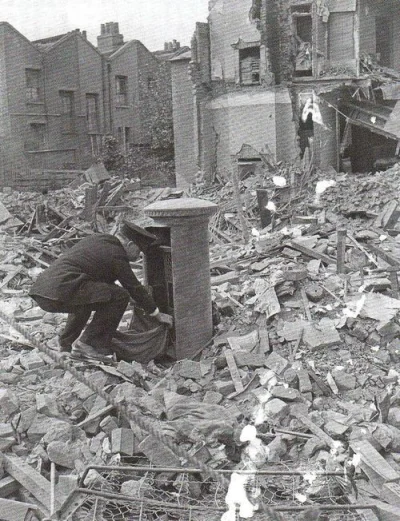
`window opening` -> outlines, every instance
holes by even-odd
[[[128,78],[125,76],[116,76],[116,103],[120,105],[128,105]]]
[[[240,75],[240,81],[242,85],[253,85],[260,84],[260,46],[256,47],[252,47],[241,49],[239,49]]]

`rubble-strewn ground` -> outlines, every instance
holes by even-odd
[[[231,183],[194,187],[188,195],[211,199],[221,208],[210,224],[211,271],[215,335],[212,343],[194,360],[183,360],[171,365],[118,362],[114,367],[74,364],[80,375],[114,399],[122,398],[133,419],[137,414],[151,420],[167,441],[165,445],[106,404],[106,400],[95,393],[37,346],[52,346],[66,316],[43,313],[26,295],[28,288],[39,272],[73,241],[94,230],[112,232],[120,216],[145,224],[142,208],[157,198],[181,195],[172,189],[143,191],[114,177],[100,205],[110,207],[94,214],[84,201],[87,184],[46,194],[10,192],[1,194],[1,231],[0,288],[3,294],[1,312],[19,323],[26,333],[23,339],[7,320],[1,323],[0,392],[0,450],[5,454],[4,477],[11,473],[8,457],[18,466],[27,462],[35,473],[50,479],[51,462],[56,464],[60,502],[88,465],[133,465],[179,468],[185,462],[168,447],[169,441],[210,469],[268,470],[287,474],[247,476],[246,487],[254,504],[305,507],[323,504],[339,509],[323,514],[322,519],[388,519],[391,506],[400,504],[397,489],[391,485],[400,479],[400,325],[397,317],[400,306],[397,272],[400,268],[397,202],[400,184],[400,165],[374,175],[317,174],[307,178],[302,170],[283,166],[242,179],[240,209]],[[142,511],[121,499],[82,500],[72,519],[222,519],[227,489],[205,473],[155,472],[140,470],[99,469],[90,471],[83,486],[138,498]],[[270,226],[260,229],[256,189],[266,188],[276,208]],[[337,269],[338,232],[345,227],[347,235],[343,268]],[[26,485],[11,493],[11,498],[26,499],[36,495]],[[337,183],[316,196],[316,182],[329,179]],[[309,511],[301,516],[285,513],[285,519],[314,519],[319,512]],[[230,490],[246,514],[246,502],[240,500],[241,485]],[[244,242],[239,211],[248,225],[249,243]],[[183,509],[170,513],[171,504],[180,505]],[[286,186],[275,179],[274,174],[286,179]],[[376,512],[361,509],[374,503]],[[258,519],[273,519],[266,511]],[[129,323],[129,313],[121,328]]]

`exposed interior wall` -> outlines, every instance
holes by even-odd
[[[291,162],[297,158],[299,153],[297,142],[296,127],[294,120],[293,107],[291,98],[288,90],[283,88],[276,91],[275,99],[276,99],[275,109],[276,113],[276,157],[277,161]]]
[[[252,6],[252,0],[211,0],[210,5],[209,19],[210,29],[211,53],[211,74],[212,80],[223,80],[227,82],[236,82],[239,78],[239,67],[238,50],[232,48],[232,44],[238,43],[239,38],[247,42],[260,42],[260,33],[255,23],[250,21],[249,13]]]
[[[400,69],[400,3],[396,0],[385,0],[385,2],[373,2],[370,0],[360,0],[359,18],[360,22],[360,53],[364,52],[370,54],[375,55],[377,51],[376,26],[376,17],[387,18],[387,35],[391,34],[391,41],[392,67],[396,69]]]
[[[195,107],[192,83],[189,74],[189,60],[172,61],[172,97],[174,109],[173,114],[174,134],[176,187],[183,188],[187,187],[194,182],[197,169],[197,159],[195,151],[195,144],[194,125],[195,117],[194,113]]]
[[[246,92],[222,96],[210,102],[209,106],[213,116],[213,126],[219,138],[216,145],[217,151],[218,171],[223,175],[231,170],[232,156],[238,153],[244,143],[250,145],[258,151],[264,150],[266,144],[275,156],[277,151],[275,93],[272,91],[254,92]]]
[[[319,167],[322,169],[329,167],[337,168],[337,149],[336,126],[336,110],[330,107],[330,105],[338,106],[337,100],[334,93],[323,95],[322,101],[319,105],[322,119],[324,126],[314,123],[314,133],[315,145],[319,151]],[[331,104],[324,103],[323,100],[327,101]]]

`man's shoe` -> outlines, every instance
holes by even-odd
[[[81,341],[77,340],[74,344],[72,348],[71,355],[71,359],[82,360],[103,361],[110,362],[110,359],[106,356],[102,354],[92,346]]]
[[[59,353],[70,353],[72,349],[72,345],[71,344],[67,344],[60,342],[59,338],[53,338],[47,342],[47,347]]]

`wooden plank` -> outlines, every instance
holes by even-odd
[[[400,479],[400,476],[369,442],[365,440],[358,440],[350,443],[350,447],[355,453],[360,455],[361,459],[361,467],[368,476],[372,482],[380,487],[386,482],[395,481]]]
[[[329,256],[307,247],[294,241],[290,241],[289,244],[290,247],[312,258],[318,259],[325,263],[326,264],[336,264],[336,260],[333,258],[329,257]]]
[[[377,501],[375,505],[378,515],[379,521],[400,521],[400,507],[396,506],[389,505],[379,501]]]
[[[77,426],[78,427],[82,428],[89,424],[96,419],[112,411],[115,407],[114,405],[109,405],[99,410],[95,413],[93,415],[89,415],[86,419],[80,422]]]
[[[332,392],[330,388],[323,382],[321,378],[317,376],[317,375],[311,368],[307,368],[307,371],[312,379],[319,388],[325,397],[326,396],[332,396]]]
[[[1,281],[0,285],[0,289],[1,289],[6,286],[7,286],[10,281],[24,269],[24,268],[25,267],[21,266],[19,267],[11,273],[10,273]]]
[[[116,202],[121,196],[125,190],[125,187],[123,183],[120,184],[122,185],[120,185],[111,193],[109,198],[105,204],[105,206],[114,206]]]
[[[347,236],[352,243],[371,261],[374,265],[378,267],[378,264],[370,253],[354,238],[352,234],[348,233]]]
[[[85,206],[83,214],[84,214],[84,218],[88,221],[93,221],[95,217],[96,207],[98,192],[98,185],[93,185],[86,188],[85,191]]]
[[[58,234],[63,232],[64,231],[64,227],[68,226],[69,222],[73,219],[73,216],[68,216],[63,220],[56,226],[43,238],[43,242],[45,242],[53,238],[57,237]]]
[[[250,238],[247,226],[247,222],[243,210],[242,203],[240,195],[239,178],[238,173],[239,165],[237,159],[235,158],[232,163],[232,175],[231,177],[234,196],[236,204],[236,208],[239,218],[241,225],[243,238],[246,244],[249,242]]]
[[[27,503],[6,499],[0,499],[0,515],[2,521],[27,521],[30,519],[30,515],[38,511],[37,506],[34,504]]]
[[[338,228],[337,231],[337,263],[336,261],[337,267],[337,273],[340,274],[345,273],[345,262],[346,242],[347,230],[344,228]]]
[[[400,507],[400,485],[397,483],[391,482],[389,483],[385,483],[382,488],[382,497],[389,503],[398,507]]]
[[[301,287],[300,293],[301,293],[302,300],[305,313],[307,320],[311,322],[312,321],[312,317],[308,299],[305,291],[304,287]]]
[[[13,478],[9,476],[6,477],[0,480],[0,498],[5,498],[12,494],[16,493],[18,490],[20,486],[18,482]]]
[[[239,278],[238,274],[234,271],[230,271],[230,272],[220,275],[211,277],[211,286],[216,286],[226,283],[224,282],[229,282],[234,284],[239,282]]]
[[[386,262],[392,266],[394,266],[400,268],[400,262],[397,257],[390,253],[383,250],[375,245],[371,244],[367,244],[366,246],[368,250],[372,251],[375,254],[381,258]]]
[[[113,183],[107,180],[103,185],[102,191],[100,196],[98,200],[98,206],[102,206],[104,205],[111,190],[112,184]]]
[[[294,410],[290,413],[294,416],[299,420],[316,436],[326,443],[330,447],[336,450],[337,448],[337,443],[327,434],[315,424],[306,416]]]
[[[224,348],[224,353],[228,366],[231,376],[233,382],[235,387],[236,392],[243,392],[244,388],[234,357],[233,353],[231,349]],[[228,341],[229,343],[229,338]]]
[[[38,472],[32,468],[23,460],[17,456],[3,454],[2,459],[4,468],[8,474],[12,477],[36,499],[47,509],[46,515],[50,513],[50,482]],[[56,509],[60,509],[61,503],[60,498],[56,498]]]
[[[259,337],[259,350],[260,354],[268,354],[271,352],[271,348],[269,340],[269,333],[267,327],[267,323],[266,319],[263,318],[260,322],[260,326],[258,331]]]

